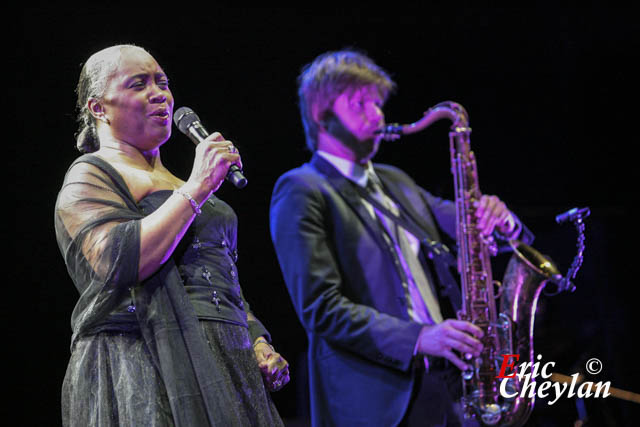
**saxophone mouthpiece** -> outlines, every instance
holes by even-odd
[[[403,127],[398,123],[392,123],[385,126],[373,132],[377,135],[381,135],[383,140],[391,141],[399,139],[403,133]]]

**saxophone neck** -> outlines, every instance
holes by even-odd
[[[423,118],[417,122],[409,126],[419,131],[429,126],[435,122],[444,119],[451,121],[451,128],[453,129],[461,127],[465,128],[469,126],[469,117],[467,112],[463,106],[455,102],[449,101],[445,101],[435,105],[425,112]]]
[[[413,123],[407,124],[403,124],[395,123],[386,125],[375,133],[381,134],[383,139],[388,140],[397,140],[401,135],[405,135],[419,132],[430,126],[437,121],[445,119],[450,120],[452,129],[468,129],[469,121],[467,112],[462,105],[451,101],[445,101],[435,105],[426,111],[421,119]]]

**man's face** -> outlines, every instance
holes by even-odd
[[[357,160],[361,162],[367,161],[375,155],[381,138],[374,133],[384,125],[384,115],[381,109],[384,101],[375,84],[345,91],[336,98],[332,108],[333,115],[339,120],[338,127],[344,128],[337,131],[330,131],[346,147],[353,152]]]
[[[332,109],[334,113],[341,121],[348,130],[359,140],[363,141],[374,138],[374,131],[380,128],[384,123],[384,115],[381,109],[383,104],[383,100],[376,86],[372,85],[346,91],[339,95],[335,102]]]

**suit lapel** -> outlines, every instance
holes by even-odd
[[[429,236],[431,240],[440,240],[439,234],[431,216],[426,217],[417,213],[412,204],[400,187],[396,183],[396,182],[388,177],[387,174],[376,169],[376,173],[382,182],[385,189],[394,201],[400,206],[401,210],[405,217],[407,219],[415,224]]]
[[[349,205],[372,235],[378,242],[381,247],[385,246],[382,228],[375,218],[369,212],[362,201],[361,197],[354,187],[357,185],[346,178],[326,160],[315,153],[311,160],[311,165],[319,172],[324,175],[332,187],[338,192],[345,202]]]
[[[427,212],[422,216],[414,209],[412,204],[395,180],[391,179],[383,170],[379,174],[377,169],[376,171],[385,188],[400,206],[403,214],[416,224],[428,235],[431,241],[440,242],[440,237],[431,214]],[[462,301],[459,285],[452,274],[450,268],[455,266],[455,258],[447,251],[442,252],[442,256],[436,256],[433,260],[433,265],[439,278],[443,288],[442,293],[450,299],[454,312],[460,309]],[[426,247],[427,252],[432,251],[426,243]],[[431,286],[435,290],[435,285],[431,281]]]
[[[356,185],[343,176],[340,172],[321,156],[314,154],[310,162],[312,166],[327,179],[330,184],[353,210],[377,242],[380,247],[385,247],[386,243],[383,236],[383,231],[380,225],[370,214],[354,186]],[[418,225],[433,240],[440,241],[439,234],[431,215],[427,212],[428,217],[423,218],[413,207],[412,203],[393,179],[383,172],[378,174],[385,188],[399,205],[403,214]],[[455,311],[460,308],[460,291],[447,266],[436,258],[434,264],[441,283],[446,287],[445,294],[450,298]]]

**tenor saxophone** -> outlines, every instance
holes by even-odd
[[[449,101],[438,104],[428,110],[420,120],[408,125],[389,124],[379,132],[384,139],[391,140],[403,135],[421,131],[442,118],[451,121],[450,136],[451,171],[454,178],[457,233],[457,256],[462,292],[462,305],[457,318],[473,323],[484,331],[482,352],[477,358],[466,355],[470,369],[462,373],[463,396],[462,401],[465,417],[477,419],[487,425],[522,426],[530,415],[534,405],[534,397],[520,396],[521,384],[518,377],[506,380],[508,395],[515,398],[503,398],[499,392],[497,370],[505,354],[518,354],[520,362],[534,363],[533,340],[533,329],[537,301],[544,286],[549,282],[559,282],[562,277],[554,263],[530,246],[516,240],[509,241],[513,254],[508,264],[499,293],[500,300],[497,305],[494,289],[498,282],[493,282],[490,257],[496,253],[496,242],[490,237],[485,237],[478,231],[475,202],[481,198],[475,156],[470,147],[470,129],[467,111],[459,104]]]

